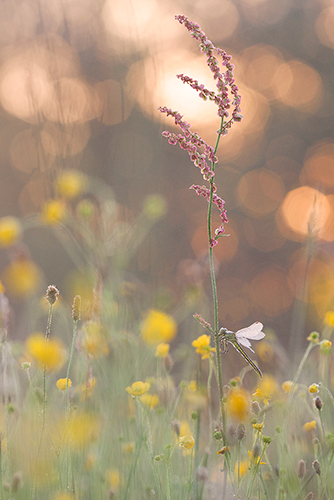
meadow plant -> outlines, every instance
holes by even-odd
[[[129,263],[145,237],[167,210],[164,199],[156,194],[148,197],[136,219],[128,223],[120,216],[111,188],[76,171],[64,171],[56,178],[53,190],[55,197],[46,200],[39,214],[22,220],[11,217],[0,218],[0,248],[14,250],[12,260],[3,273],[4,285],[0,282],[0,310],[2,402],[0,410],[0,500],[90,500],[94,499],[225,500],[299,500],[316,498],[330,500],[334,497],[333,461],[334,457],[334,404],[331,336],[334,328],[334,311],[327,311],[323,333],[311,332],[307,337],[307,347],[294,373],[283,364],[280,347],[272,333],[266,329],[266,338],[255,347],[262,370],[244,351],[244,347],[253,351],[250,341],[264,338],[260,321],[235,332],[219,326],[218,304],[214,257],[215,248],[225,234],[226,212],[215,182],[218,144],[236,122],[242,120],[239,90],[234,81],[232,58],[212,43],[195,23],[181,15],[175,18],[198,42],[217,87],[213,92],[189,76],[177,75],[181,82],[192,87],[202,99],[215,102],[220,123],[215,146],[211,147],[193,130],[179,112],[162,106],[159,111],[173,118],[181,133],[163,132],[169,143],[187,151],[193,164],[200,169],[205,184],[190,186],[195,193],[207,200],[208,253],[212,290],[212,323],[195,313],[194,327],[203,326],[209,334],[192,335],[175,347],[180,318],[188,314],[187,303],[173,309],[168,302],[159,307],[136,280],[129,279]],[[42,274],[23,244],[24,232],[37,228],[53,232],[74,264],[70,293],[64,294],[54,285],[48,286],[43,301],[39,299]],[[10,301],[9,297],[24,298],[30,314],[25,343],[10,340]],[[222,354],[230,343],[242,357],[232,366],[233,378],[226,377],[230,356]],[[218,209],[221,224],[213,231],[211,212]]]

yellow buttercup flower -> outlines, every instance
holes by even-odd
[[[163,342],[169,342],[175,338],[177,331],[177,325],[175,321],[172,317],[161,311],[155,310],[150,310],[147,314],[142,324],[141,329],[141,336],[144,341],[148,344],[153,345],[157,345]]]
[[[256,351],[259,357],[263,362],[267,362],[267,363],[271,362],[274,356],[274,350],[272,346],[267,342],[263,340],[256,346]]]
[[[157,406],[159,403],[159,398],[157,394],[149,395],[151,394],[143,394],[140,398],[141,401],[144,405],[150,407],[148,408],[153,408]]]
[[[22,227],[20,221],[15,217],[8,216],[0,218],[0,247],[4,248],[12,245],[17,242],[21,235],[22,231]]]
[[[195,442],[195,441],[192,435],[187,435],[180,437],[180,440],[179,444],[180,446],[185,448],[185,449],[189,450],[194,446]]]
[[[256,452],[255,450],[250,451],[249,449],[248,452],[249,458],[251,462],[256,464],[265,465],[265,462],[260,462],[260,457]]]
[[[270,399],[280,393],[279,385],[275,377],[269,374],[265,374],[260,382],[256,391],[253,395],[258,397],[263,400],[264,404],[268,405]]]
[[[132,396],[141,396],[149,391],[151,385],[147,382],[138,381],[133,383],[131,387],[129,385],[125,390]]]
[[[135,447],[133,442],[127,442],[122,445],[122,452],[125,454],[132,454],[134,451],[134,447]]]
[[[58,177],[56,185],[58,194],[62,197],[68,199],[74,199],[84,192],[86,188],[87,184],[87,180],[85,176],[80,172],[72,170],[65,171]]]
[[[106,471],[106,479],[109,484],[109,486],[114,492],[118,492],[120,483],[120,474],[118,470],[119,469],[110,469]]]
[[[282,388],[284,392],[288,393],[290,392],[293,385],[293,381],[288,380],[288,381],[283,382],[282,384]]]
[[[38,289],[42,281],[40,269],[29,259],[20,259],[12,262],[3,270],[3,280],[8,294],[18,297],[27,297],[35,293]]]
[[[261,423],[257,423],[253,424],[253,428],[259,432],[262,432],[263,426],[264,428],[264,424],[263,422]]]
[[[81,401],[84,401],[92,397],[97,381],[96,377],[90,377],[85,384],[82,384],[79,389],[79,393],[81,390]]]
[[[227,411],[229,415],[230,415],[232,419],[236,419],[240,421],[244,421],[248,415],[249,411],[249,401],[247,392],[241,388],[232,388],[228,394],[226,400]]]
[[[61,427],[63,430],[65,438],[65,442],[69,444],[70,447],[75,448],[80,448],[88,444],[96,441],[100,432],[101,425],[97,415],[86,412],[75,411],[69,422],[64,421]]]
[[[317,421],[313,420],[309,422],[306,422],[303,426],[304,431],[307,433],[311,432],[312,431],[316,428],[316,422]]]
[[[63,344],[61,340],[57,338],[50,338],[46,342],[45,336],[41,333],[37,332],[29,337],[26,342],[27,349],[30,355],[43,367],[45,366],[48,370],[55,370],[61,367],[65,360],[65,350]]]
[[[64,391],[68,388],[66,387],[70,388],[72,384],[71,380],[66,378],[61,378],[63,379],[59,379],[56,384],[57,388],[61,391]],[[68,385],[67,383],[68,380]]]
[[[48,225],[52,225],[61,224],[65,220],[66,216],[66,207],[62,201],[56,200],[48,200],[44,205],[42,211],[41,216],[44,223]]]
[[[202,360],[206,359],[210,357],[210,353],[215,351],[215,349],[210,346],[211,341],[211,337],[208,335],[204,334],[202,335],[192,342],[192,346],[196,348],[196,353],[201,354],[202,356]]]
[[[242,477],[247,471],[249,467],[250,463],[250,461],[246,459],[240,461],[239,472],[240,477]],[[236,476],[238,476],[238,462],[236,462],[235,465],[234,471]]]
[[[79,343],[82,349],[88,357],[97,358],[106,357],[109,353],[109,349],[106,337],[106,332],[102,324],[98,321],[90,321],[85,323],[81,331]]]
[[[319,390],[319,386],[317,384],[313,384],[309,386],[309,392],[312,393],[317,393]]]
[[[318,344],[319,342],[319,333],[315,331],[314,331],[312,332],[311,332],[309,336],[307,338],[308,341],[314,343],[314,344]]]
[[[170,346],[168,343],[160,343],[156,348],[155,356],[165,358],[169,352]]]
[[[331,346],[332,346],[332,342],[326,339],[325,339],[320,342],[320,351],[321,353],[326,355],[330,355],[332,351]]]
[[[328,311],[325,315],[324,322],[326,325],[331,327],[334,328],[334,311]]]

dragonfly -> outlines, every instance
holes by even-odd
[[[241,346],[249,348],[253,353],[254,351],[251,346],[250,340],[258,340],[262,339],[266,335],[262,332],[263,324],[259,322],[256,322],[251,325],[245,328],[239,330],[235,333],[224,328],[220,328],[218,335],[221,342],[222,348],[222,352],[228,352],[228,344],[230,343],[244,358],[250,365],[258,374],[262,378],[263,376],[261,371],[251,358],[249,357]]]

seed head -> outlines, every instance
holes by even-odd
[[[303,479],[305,475],[306,471],[306,464],[304,460],[300,460],[298,464],[297,470],[297,474],[300,479]]]
[[[316,473],[316,474],[320,475],[321,473],[321,469],[320,464],[318,460],[315,460],[312,462],[312,466],[314,470]]]
[[[323,406],[323,402],[321,398],[318,396],[314,398],[314,404],[316,408],[320,411],[321,410]]]
[[[59,290],[53,285],[49,285],[46,292],[46,298],[50,305],[53,305],[58,299],[59,294]]]
[[[240,441],[245,437],[246,433],[246,429],[244,424],[243,423],[239,423],[236,430],[236,433],[238,441]]]
[[[80,320],[81,306],[81,297],[80,295],[76,295],[73,300],[72,311],[72,317],[74,321],[78,321]]]

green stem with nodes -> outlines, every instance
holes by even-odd
[[[46,410],[47,406],[46,389],[46,364],[44,364],[43,369],[43,395],[42,418],[42,424],[39,442],[36,460],[34,469],[33,478],[32,484],[30,492],[30,500],[32,500],[35,488],[37,474],[37,470],[42,444],[45,427],[46,419]],[[46,344],[48,343],[51,330],[52,316],[53,308],[53,304],[49,302],[49,309],[45,336],[45,340]]]
[[[214,265],[213,254],[213,248],[211,247],[212,233],[212,210],[214,189],[213,188],[214,176],[210,181],[210,194],[208,208],[208,214],[207,221],[209,244],[209,263],[213,297],[214,315],[214,320],[215,342],[218,378],[218,383],[222,418],[224,437],[224,445],[226,445],[225,439],[226,423],[226,417],[224,407],[222,403],[223,395],[223,388],[222,369],[221,362],[220,343],[218,335],[219,328],[218,309],[218,303],[217,288]],[[220,129],[218,134],[214,151],[214,155],[216,155],[224,124],[224,120],[222,117]],[[212,171],[215,172],[215,163],[212,161]]]

